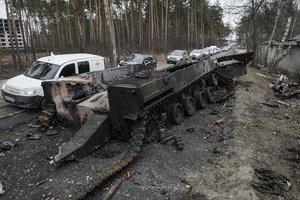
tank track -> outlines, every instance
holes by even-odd
[[[144,117],[144,118],[140,120],[133,126],[133,130],[131,133],[132,138],[130,139],[130,143],[126,151],[120,160],[119,160],[114,164],[108,168],[105,172],[96,177],[88,184],[81,190],[70,198],[71,199],[82,199],[88,194],[92,191],[104,181],[115,174],[120,171],[131,163],[133,160],[139,153],[143,144],[143,140],[145,137],[145,129],[147,121],[146,122],[147,117]]]

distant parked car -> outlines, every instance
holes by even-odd
[[[194,60],[198,60],[202,58],[202,51],[199,49],[195,49],[191,51],[189,55],[189,58]]]
[[[123,67],[125,66],[139,64],[147,66],[150,68],[156,68],[156,61],[153,57],[152,55],[148,55],[138,54],[134,53],[136,54],[132,54],[119,62],[118,67]]]
[[[209,55],[209,51],[198,49],[196,49],[192,51],[189,56],[190,59],[198,60],[207,58]]]
[[[212,52],[212,50],[208,47],[203,49],[202,50],[203,56],[208,57],[212,55],[213,55]]]
[[[210,54],[210,55],[214,55],[218,53],[217,47],[215,46],[212,46],[208,47]]]
[[[189,59],[189,57],[187,51],[183,50],[175,50],[171,52],[167,57],[167,63],[172,63],[176,64],[179,61],[185,61]]]
[[[221,53],[222,51],[222,49],[218,47],[217,48],[217,53]]]
[[[229,51],[232,47],[233,46],[229,45],[224,47],[221,49],[224,51]]]

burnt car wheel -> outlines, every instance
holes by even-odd
[[[184,121],[184,110],[181,104],[179,103],[173,103],[175,104],[171,104],[168,108],[167,113],[167,117],[170,122],[174,123],[179,125],[180,124]]]
[[[194,98],[192,97],[186,97],[183,101],[183,106],[185,114],[185,115],[190,116],[194,115],[196,112],[196,102]]]

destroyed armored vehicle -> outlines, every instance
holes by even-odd
[[[43,126],[47,126],[52,117],[77,128],[77,132],[71,140],[60,145],[59,152],[54,158],[55,162],[60,163],[75,159],[79,159],[101,147],[111,139],[120,139],[129,142],[128,148],[116,162],[101,173],[89,184],[71,198],[78,199],[82,198],[97,185],[125,167],[137,156],[143,143],[157,140],[159,133],[157,124],[164,114],[170,123],[177,124],[182,123],[185,117],[194,115],[198,109],[206,108],[208,103],[213,103],[221,101],[233,94],[233,78],[246,74],[246,65],[253,58],[253,53],[246,53],[218,58],[216,63],[210,60],[195,62],[190,61],[171,66],[161,71],[145,70],[139,66],[131,66],[91,73],[77,78],[67,78],[56,81],[48,81],[43,84],[45,95],[46,105],[39,119]]]

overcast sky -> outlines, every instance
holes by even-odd
[[[5,5],[4,0],[0,0],[0,18],[6,18],[6,16]]]
[[[247,0],[210,0],[208,1],[212,4],[217,4],[215,3],[219,2],[224,11],[223,13],[224,15],[223,22],[227,24],[227,23],[232,27],[236,27],[236,23],[238,23],[240,19],[240,15],[237,14],[233,14],[234,12],[238,12],[238,10],[234,9],[231,8],[237,5],[241,6]]]

